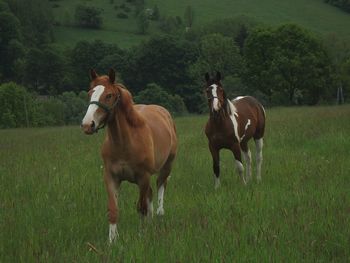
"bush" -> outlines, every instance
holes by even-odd
[[[75,9],[75,21],[78,26],[89,28],[101,28],[102,26],[103,20],[101,15],[102,11],[102,9],[90,6],[81,5],[77,5]]]
[[[6,128],[25,127],[29,121],[30,116],[32,112],[33,99],[29,93],[23,87],[16,84],[12,82],[8,83],[0,85],[0,128]]]
[[[128,17],[128,15],[124,13],[118,13],[117,16],[118,18],[123,19],[127,19]]]
[[[182,98],[178,95],[171,95],[168,93],[158,85],[154,83],[152,83],[147,85],[145,89],[139,92],[134,98],[134,99],[136,103],[149,104],[154,104],[162,106],[172,113],[178,115],[180,115],[186,113],[187,111],[186,107]]]

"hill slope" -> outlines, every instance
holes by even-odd
[[[222,0],[219,2],[211,0],[179,0],[175,1],[169,0],[146,0],[146,8],[152,8],[156,4],[159,8],[161,16],[166,15],[183,17],[184,11],[187,5],[191,5],[195,11],[195,21],[194,26],[198,26],[216,19],[231,17],[243,14],[256,18],[257,21],[267,24],[277,25],[283,23],[290,22],[299,24],[315,32],[323,34],[335,33],[347,39],[350,39],[350,15],[340,10],[325,3],[321,0],[294,0],[292,4],[290,1],[270,0],[261,1],[257,0]],[[61,26],[56,27],[55,34],[57,42],[68,45],[72,45],[77,41],[83,39],[101,39],[107,42],[117,43],[122,47],[129,47],[138,43],[149,36],[137,35],[136,21],[133,12],[133,6],[123,0],[115,0],[112,5],[110,0],[94,0],[88,1],[89,6],[90,4],[103,9],[103,13],[104,25],[102,30],[89,30],[66,26],[63,25],[73,24],[75,6],[80,3],[84,3],[87,1],[77,0],[63,0],[58,2],[59,7],[54,8],[55,19]],[[131,9],[128,19],[121,19],[117,18],[117,13],[121,12],[120,5],[124,3]],[[154,32],[158,31],[156,23],[152,21],[151,25],[150,34]]]

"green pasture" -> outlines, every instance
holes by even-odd
[[[247,15],[266,25],[278,25],[284,23],[295,23],[305,27],[317,33],[325,35],[334,33],[345,39],[349,39],[350,33],[350,22],[349,15],[341,10],[324,2],[323,0],[296,0],[292,1],[282,0],[267,0],[263,1],[255,0],[224,0],[220,1],[206,0],[179,0],[175,1],[169,0],[146,0],[145,8],[152,8],[158,4],[161,16],[169,15],[183,18],[186,6],[190,5],[194,8],[195,14],[195,18],[194,27],[199,26],[217,19],[232,17],[239,15]],[[51,5],[58,4],[59,6],[53,9],[55,19],[60,25],[55,28],[55,37],[58,43],[66,45],[72,45],[82,39],[99,39],[109,42],[115,43],[122,47],[128,48],[148,37],[137,34],[136,20],[133,14],[133,5],[123,0],[114,0],[112,5],[110,0],[63,0],[55,2],[51,2]],[[104,24],[102,30],[92,30],[76,28],[65,25],[74,23],[74,15],[75,5],[84,3],[95,6],[103,9],[103,14]],[[123,10],[119,8],[115,10],[115,6],[119,6],[124,3],[131,8],[128,19],[123,19],[117,18],[117,14]],[[156,22],[151,22],[150,33],[159,32]]]
[[[350,105],[344,106],[275,108],[267,110],[267,123],[262,174],[262,181],[259,185],[255,180],[245,187],[235,171],[233,157],[229,152],[223,151],[221,157],[222,187],[214,191],[211,159],[203,129],[208,116],[190,116],[176,119],[179,141],[179,152],[165,196],[165,215],[161,217],[154,216],[152,220],[141,220],[136,211],[138,192],[137,186],[127,183],[122,184],[119,196],[120,215],[118,240],[114,245],[108,246],[107,198],[102,177],[102,163],[99,152],[104,130],[93,136],[84,135],[78,126],[25,129],[0,130],[0,262],[350,262],[350,138]],[[251,148],[254,158],[254,146],[252,142]],[[155,177],[152,186],[155,192]]]

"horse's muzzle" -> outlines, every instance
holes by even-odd
[[[94,121],[93,121],[89,124],[83,124],[82,122],[81,127],[85,134],[90,135],[96,132],[96,126]]]

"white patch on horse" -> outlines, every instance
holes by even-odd
[[[239,96],[235,98],[234,101],[240,100],[241,99],[245,97],[246,96]]]
[[[217,96],[217,87],[219,87],[215,84],[213,84],[209,87],[212,87],[212,94],[214,99],[213,100],[213,109],[216,111],[220,110],[219,109],[219,102]]]
[[[249,120],[248,118],[247,123],[245,127],[245,131],[246,132],[248,128],[251,123],[250,118]],[[245,136],[245,133],[244,133],[242,137],[241,138],[241,142]]]
[[[97,126],[98,124],[97,119],[95,115],[96,111],[98,108],[98,106],[94,104],[90,104],[84,118],[83,117],[82,125],[87,124],[89,125],[93,120]],[[99,101],[100,98],[104,91],[105,87],[103,85],[99,85],[95,87],[94,87],[90,102],[93,101]]]
[[[112,243],[116,238],[117,237],[119,236],[117,229],[117,225],[115,224],[110,224],[109,227],[109,242]]]
[[[163,206],[164,198],[164,189],[165,191],[164,185],[161,185],[158,190],[158,202],[157,215],[164,215],[164,210]]]
[[[236,118],[238,117],[237,109],[236,108],[230,100],[227,100],[228,104],[230,108],[231,114],[230,113],[230,118],[233,124],[235,136],[238,142],[240,142],[240,138],[238,134],[238,123]]]

